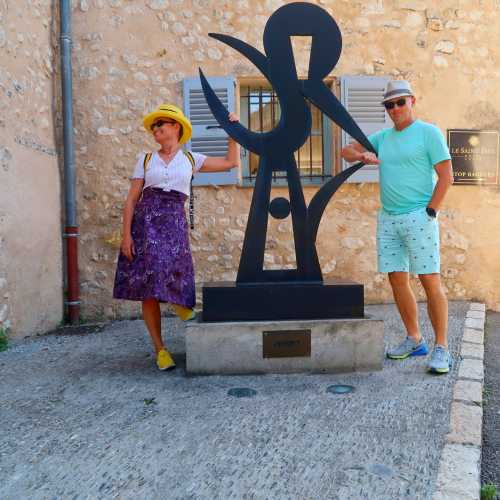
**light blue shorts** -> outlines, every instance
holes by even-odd
[[[392,215],[380,210],[378,216],[377,234],[378,268],[380,273],[401,272],[409,272],[413,274],[428,274],[440,272],[439,229],[437,218],[429,217],[424,207],[415,211],[406,214]]]

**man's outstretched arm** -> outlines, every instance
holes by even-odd
[[[365,164],[369,164],[376,165],[380,163],[380,162],[375,154],[366,150],[362,145],[356,142],[353,142],[344,147],[341,151],[341,155],[343,159],[350,163],[355,162],[361,162]]]

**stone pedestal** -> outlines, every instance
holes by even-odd
[[[275,373],[327,373],[381,370],[383,365],[384,343],[384,328],[383,321],[367,317],[358,319],[341,319],[233,322],[188,322],[186,330],[186,369],[189,374],[252,374]],[[310,353],[307,353],[307,344],[310,338]]]

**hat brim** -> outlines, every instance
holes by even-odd
[[[402,90],[401,90],[385,97],[384,98],[381,102],[381,104],[383,104],[388,101],[402,97],[410,96],[413,97],[413,94],[408,91]]]
[[[183,130],[182,135],[179,140],[179,144],[184,144],[189,141],[192,136],[192,126],[189,120],[175,112],[163,111],[156,110],[146,115],[143,119],[143,123],[144,127],[148,132],[152,133],[151,127],[158,119],[163,118],[169,118],[177,122],[181,125]]]

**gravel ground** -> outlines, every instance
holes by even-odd
[[[164,320],[165,337],[178,363],[178,370],[160,373],[155,367],[142,321],[124,321],[82,330],[66,329],[58,333],[19,343],[0,355],[2,432],[0,436],[0,499],[36,499],[270,499],[431,499],[449,418],[452,389],[458,370],[458,361],[448,376],[431,376],[425,372],[426,359],[414,358],[399,362],[386,360],[381,372],[331,375],[290,375],[189,377],[184,373],[184,326],[175,318]],[[393,305],[367,306],[367,313],[385,320],[386,343],[393,343],[403,336],[403,328]],[[458,353],[468,303],[450,303],[450,344],[453,354]],[[229,388],[248,387],[258,391],[252,399],[228,396]],[[334,395],[325,390],[332,384],[350,384],[356,388],[352,394]],[[421,306],[423,334],[431,343],[432,331]]]
[[[496,484],[498,493],[497,498],[500,498],[500,360],[500,313],[488,312],[485,329],[485,372],[484,395],[483,426],[483,441],[481,475],[481,484]]]

